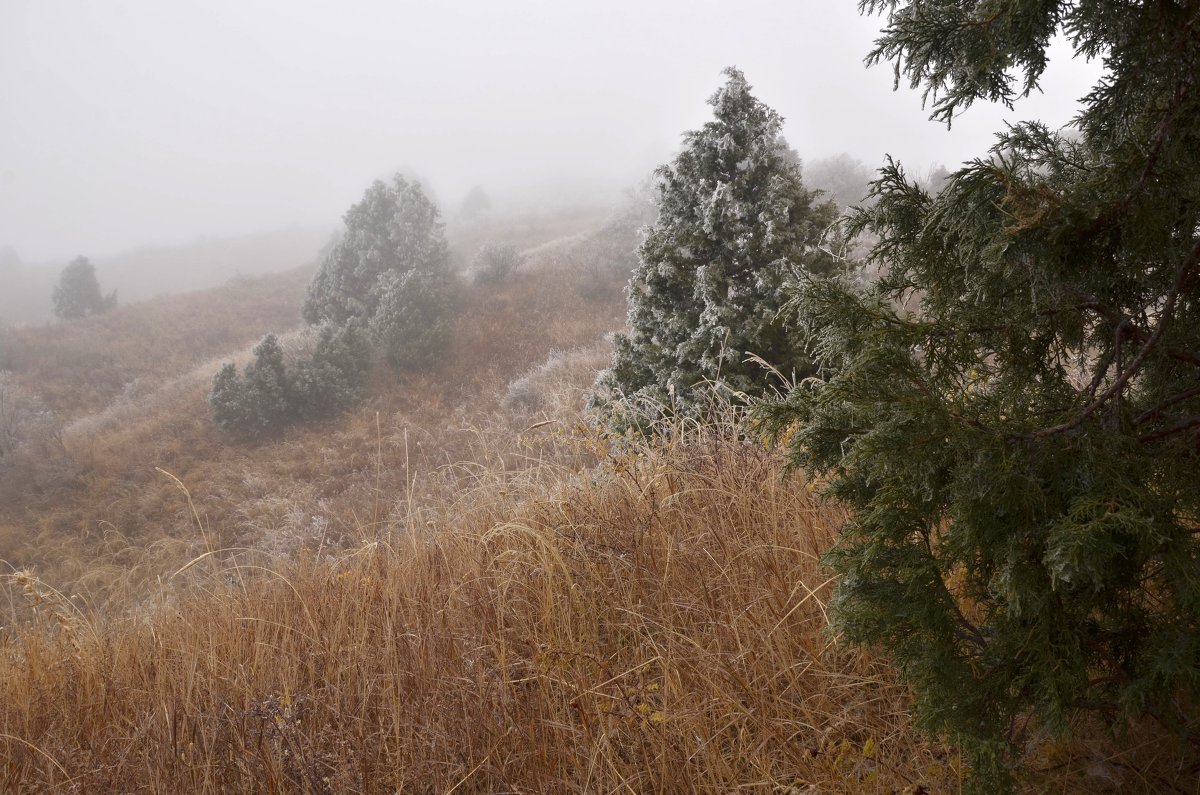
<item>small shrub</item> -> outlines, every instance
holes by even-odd
[[[18,385],[11,373],[0,371],[0,505],[13,500],[20,495],[63,488],[78,475],[76,463],[63,445],[61,420],[38,395]]]
[[[10,373],[0,372],[0,469],[12,462],[20,449],[44,435],[53,425],[53,415],[36,396],[19,387]]]
[[[471,269],[474,283],[481,285],[491,285],[498,284],[504,281],[524,262],[525,258],[514,246],[507,244],[493,244],[489,243],[481,247],[474,260]]]
[[[505,409],[521,411],[535,411],[541,409],[546,401],[544,393],[548,378],[557,369],[561,368],[564,360],[564,353],[556,350],[551,352],[544,362],[532,368],[508,384],[502,404]]]
[[[295,415],[294,401],[281,347],[275,335],[268,335],[254,349],[254,360],[239,377],[234,364],[225,364],[214,378],[209,400],[214,424],[223,432],[244,440],[258,439],[278,431]]]

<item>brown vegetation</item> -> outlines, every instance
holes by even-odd
[[[296,429],[257,447],[230,443],[212,429],[205,403],[208,380],[222,357],[251,345],[261,332],[236,311],[197,300],[190,311],[237,328],[198,333],[241,335],[189,354],[184,333],[150,364],[154,388],[95,409],[107,392],[72,398],[74,373],[35,369],[75,416],[61,439],[71,476],[44,488],[0,493],[0,556],[11,564],[0,599],[0,790],[7,792],[727,792],[955,792],[964,771],[955,751],[918,734],[909,722],[908,695],[885,660],[845,649],[828,628],[829,573],[817,562],[843,519],[799,475],[784,476],[781,458],[726,427],[673,428],[658,443],[604,440],[581,423],[582,393],[609,355],[603,334],[621,323],[623,303],[581,289],[572,244],[548,247],[500,287],[467,289],[453,351],[435,372],[378,376],[364,405],[334,422]],[[1069,745],[1033,740],[1023,787],[1030,792],[1180,791],[1180,749],[1137,731],[1120,742],[1089,732]],[[122,370],[133,348],[113,326],[111,369]],[[257,299],[272,307],[277,293],[264,283]],[[214,303],[238,301],[233,293],[214,293]],[[165,323],[170,310],[142,309]]]
[[[828,630],[829,577],[817,561],[841,519],[797,478],[784,478],[777,455],[711,428],[663,444],[610,449],[601,440],[551,424],[519,435],[521,448],[542,462],[515,473],[465,464],[429,473],[413,483],[422,500],[379,494],[383,506],[362,505],[361,543],[334,552],[317,543],[288,558],[226,551],[198,557],[145,609],[127,618],[97,618],[21,572],[9,579],[23,601],[5,638],[0,664],[0,782],[10,791],[363,792],[722,792],[740,788],[766,792],[954,792],[964,771],[955,752],[919,736],[909,723],[907,694],[885,662],[841,648]],[[1045,743],[1035,751],[1044,770],[1025,779],[1028,791],[1160,791],[1170,748],[1144,745],[1119,755],[1094,738],[1066,748]]]
[[[138,396],[208,360],[251,343],[272,330],[294,327],[299,321],[299,307],[311,270],[304,268],[270,276],[239,279],[221,287],[198,293],[183,293],[121,307],[115,311],[74,321],[4,331],[2,368],[12,370],[23,385],[38,392],[48,406],[67,419],[103,409],[123,394]]]
[[[12,636],[0,670],[5,786],[88,790],[380,792],[550,792],[779,790],[889,792],[916,784],[953,789],[961,771],[954,754],[915,738],[905,715],[905,695],[884,664],[840,650],[824,632],[828,581],[815,558],[832,537],[837,514],[820,510],[801,482],[781,479],[774,455],[715,435],[629,451],[582,475],[547,463],[516,479],[490,474],[446,504],[419,506],[373,541],[342,554],[309,554],[266,570],[251,559],[195,562],[193,591],[139,619],[90,623],[60,598],[19,577],[40,612],[38,623]]]
[[[295,327],[307,272],[127,307],[109,316],[14,333],[14,376],[42,395],[54,395],[61,414],[71,418],[28,465],[0,472],[0,560],[13,567],[34,567],[44,580],[99,607],[136,601],[161,573],[201,548],[191,515],[162,469],[185,481],[196,495],[195,506],[221,546],[295,546],[317,529],[329,540],[352,541],[363,501],[376,492],[405,493],[413,473],[476,456],[477,428],[498,409],[509,380],[544,361],[552,350],[594,346],[603,333],[619,325],[624,309],[618,300],[594,302],[579,296],[569,257],[554,247],[501,286],[465,288],[456,337],[444,364],[428,372],[378,375],[366,402],[341,420],[289,430],[283,437],[258,446],[230,442],[211,426],[207,403],[208,385],[222,360],[243,358],[263,333]],[[603,364],[604,352],[593,355],[592,371]],[[545,235],[559,235],[562,224],[551,224]],[[295,331],[284,336],[285,346],[297,344]]]

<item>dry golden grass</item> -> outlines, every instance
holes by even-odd
[[[903,694],[883,663],[839,649],[823,631],[829,578],[816,561],[840,517],[817,506],[803,484],[782,478],[774,455],[731,439],[707,435],[607,456],[607,465],[582,472],[546,463],[518,478],[492,472],[465,490],[455,472],[431,473],[430,482],[448,477],[460,491],[451,503],[415,504],[373,541],[338,555],[303,556],[263,568],[259,558],[221,555],[200,560],[182,575],[194,583],[135,619],[85,619],[62,599],[17,576],[39,618],[8,636],[0,663],[0,781],[6,790],[417,792],[662,792],[760,790],[889,792],[919,783],[940,791],[957,786],[958,758],[912,735]],[[585,457],[598,453],[588,437],[572,437]]]
[[[460,267],[467,267],[483,244],[508,244],[533,256],[572,241],[603,224],[611,212],[611,208],[582,205],[578,207],[562,209],[552,213],[500,214],[473,222],[449,224],[447,231],[453,256]]]
[[[228,550],[199,556],[161,590],[153,605],[124,618],[94,616],[20,572],[12,578],[15,614],[0,648],[0,789],[16,792],[790,792],[956,792],[964,771],[955,751],[921,737],[910,726],[907,695],[884,660],[840,647],[826,629],[830,577],[816,558],[831,543],[842,515],[816,501],[802,479],[783,476],[777,455],[711,428],[660,444],[613,449],[597,438],[551,425],[521,434],[526,451],[548,450],[543,462],[517,471],[446,468],[420,476],[409,494],[432,494],[427,501],[399,495],[357,546],[282,557]],[[1160,744],[1118,753],[1095,739],[1036,750],[1048,772],[1026,772],[1022,788],[1029,792],[1163,791],[1178,756]]]
[[[78,320],[5,331],[3,367],[13,371],[21,383],[39,394],[48,406],[67,419],[102,409],[128,389],[139,395],[152,390],[162,382],[214,357],[246,345],[272,331],[289,328],[299,323],[299,309],[312,269],[304,268],[263,277],[244,278],[212,290],[172,295],[119,308],[110,313]]]

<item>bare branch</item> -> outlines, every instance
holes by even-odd
[[[1144,434],[1138,437],[1139,443],[1145,443],[1162,440],[1182,433],[1200,425],[1200,415],[1184,418],[1162,429]]]
[[[1166,301],[1160,313],[1157,326],[1125,369],[1115,378],[1113,383],[1074,418],[1066,423],[1019,435],[1015,438],[1033,441],[1073,430],[1082,424],[1106,403],[1123,389],[1153,351],[1172,320],[1179,291],[1186,282],[1200,260],[1200,240],[1197,240],[1185,262],[1178,269],[1172,284],[1166,295]]]

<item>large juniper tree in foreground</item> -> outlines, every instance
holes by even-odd
[[[1200,4],[1197,0],[956,2],[863,0],[860,10],[887,14],[887,27],[869,61],[888,61],[934,100],[935,117],[946,121],[977,99],[1008,102],[1037,88],[1050,38],[1063,30],[1079,55],[1101,59],[1106,70],[1066,134],[1033,122],[1008,128],[988,156],[965,165],[936,198],[913,184],[897,164],[888,164],[873,189],[878,203],[857,218],[857,227],[879,236],[872,255],[884,276],[864,294],[842,285],[812,283],[796,297],[798,314],[818,340],[818,354],[831,368],[827,382],[805,385],[765,413],[776,432],[789,437],[793,464],[828,476],[828,493],[857,509],[829,558],[841,576],[835,602],[838,627],[852,640],[883,645],[914,686],[923,725],[964,742],[984,789],[1004,782],[1010,746],[1029,714],[1043,730],[1064,730],[1081,710],[1096,711],[1118,725],[1127,718],[1154,719],[1196,744],[1200,701],[1200,428]]]
[[[639,262],[628,288],[630,336],[618,335],[612,365],[598,380],[597,398],[610,406],[621,397],[697,416],[707,406],[704,383],[717,383],[729,390],[762,395],[772,378],[760,364],[746,359],[753,353],[789,375],[809,368],[804,342],[777,317],[783,300],[781,286],[795,268],[826,274],[834,268],[833,258],[820,251],[816,244],[837,213],[831,203],[815,204],[816,192],[804,188],[799,160],[781,137],[782,118],[754,97],[741,71],[730,68],[726,84],[710,99],[715,118],[698,130],[685,133],[683,152],[656,172],[658,217],[638,251]]]

